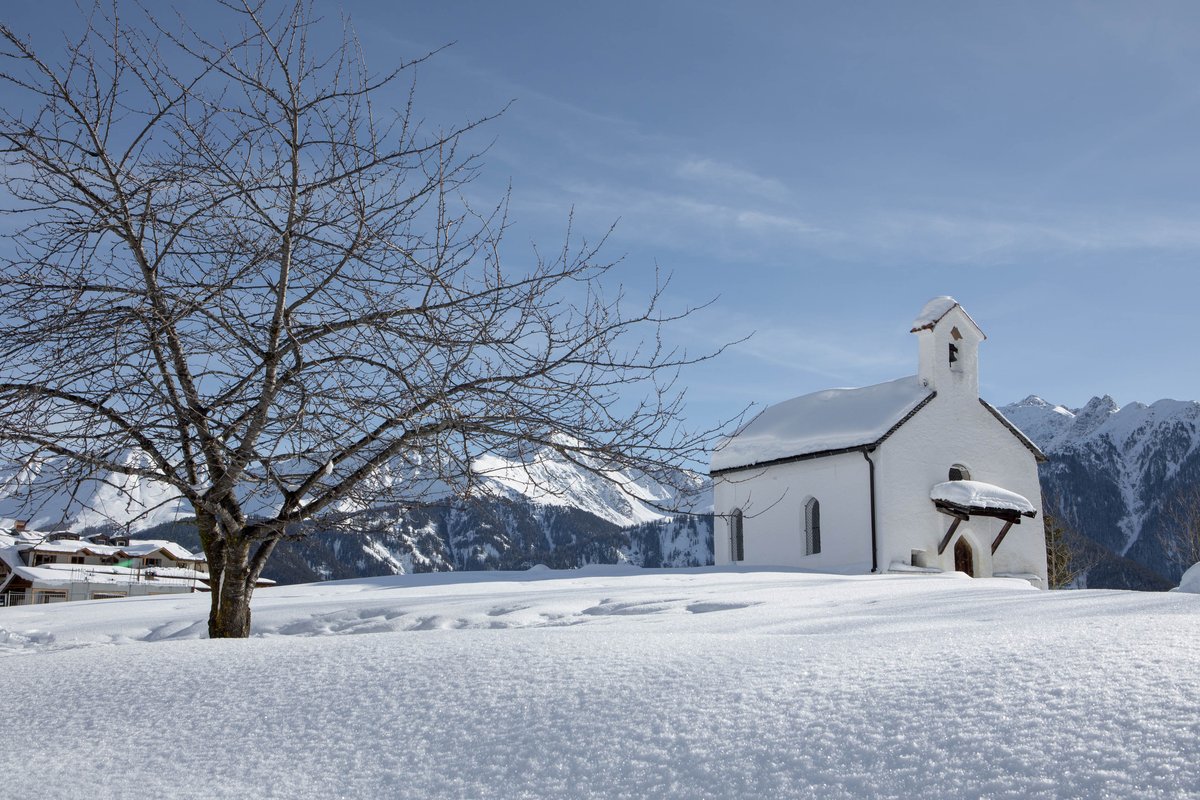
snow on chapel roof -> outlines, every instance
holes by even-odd
[[[921,384],[915,375],[863,388],[825,390],[791,399],[769,407],[716,447],[710,467],[712,472],[756,465],[782,459],[877,443],[932,395],[932,391]]]
[[[955,307],[959,307],[964,315],[985,339],[986,336],[978,325],[952,296],[937,296],[927,302],[913,322],[910,332],[916,332],[932,328],[948,313]]]
[[[934,326],[942,317],[958,304],[954,298],[949,296],[937,296],[927,302],[913,322],[911,330],[915,331]]]

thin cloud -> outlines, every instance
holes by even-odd
[[[845,237],[865,250],[898,251],[919,255],[943,263],[969,263],[1015,257],[1024,253],[1063,253],[1098,252],[1125,249],[1192,250],[1200,248],[1200,232],[1191,216],[1185,218],[1138,216],[1121,213],[1090,215],[1086,218],[1047,214],[1038,220],[1007,217],[1000,213],[992,215],[968,215],[931,211],[896,210],[881,213],[860,224],[860,234]]]
[[[775,212],[754,206],[715,202],[700,194],[658,191],[635,185],[579,180],[515,199],[515,209],[563,208],[564,200],[577,201],[576,212],[592,227],[619,219],[618,234],[624,240],[666,247],[685,252],[701,249],[705,254],[734,262],[776,260],[779,255],[812,246],[819,240],[832,236],[831,232],[799,216]]]
[[[835,386],[859,386],[897,377],[912,371],[915,361],[915,352],[911,347],[881,346],[879,341],[856,341],[842,328],[834,330],[818,320],[798,325],[779,321],[763,315],[753,316],[723,308],[719,325],[707,324],[701,319],[692,319],[678,326],[673,335],[711,347],[729,340],[723,337],[754,335],[730,348],[726,357],[731,360],[752,360],[771,370],[747,368],[742,373],[774,374],[776,388],[780,383],[797,387],[796,394]],[[777,381],[780,371],[793,376],[790,380]]]
[[[687,180],[694,181],[745,194],[752,195],[774,200],[784,200],[789,198],[791,193],[787,186],[776,179],[762,176],[747,170],[709,158],[690,158],[679,163],[675,170],[676,176]]]
[[[730,162],[717,154],[698,150],[696,141],[649,131],[633,119],[596,111],[514,81],[452,48],[438,56],[437,63],[490,88],[494,97],[517,98],[517,104],[504,121],[525,133],[515,137],[501,129],[490,154],[527,181],[513,199],[521,226],[558,225],[571,206],[588,230],[603,230],[619,218],[618,236],[628,243],[696,253],[733,263],[794,264],[811,254],[843,260],[866,260],[882,266],[922,261],[932,265],[973,265],[1015,260],[1031,254],[1074,254],[1127,249],[1190,251],[1200,249],[1200,232],[1189,209],[1173,210],[1169,216],[1123,206],[1065,209],[1039,200],[1047,185],[1055,186],[1143,129],[1174,121],[1180,110],[1195,107],[1197,93],[1179,97],[1152,120],[1136,120],[1050,174],[1018,200],[980,208],[976,198],[949,196],[917,203],[910,197],[876,196],[837,203]],[[371,30],[371,34],[418,52],[422,47],[387,30]]]

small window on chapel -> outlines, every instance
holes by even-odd
[[[970,480],[970,475],[967,469],[963,466],[959,464],[956,464],[949,469],[948,478],[951,481],[961,481]]]
[[[821,537],[820,504],[816,498],[810,498],[806,504],[804,512],[805,520],[805,555],[814,555],[821,553]]]
[[[735,562],[740,562],[745,559],[744,550],[744,542],[743,513],[740,508],[735,508],[731,513],[729,518],[730,530],[730,552],[731,560]]]

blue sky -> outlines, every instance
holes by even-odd
[[[495,199],[511,181],[513,194],[509,265],[518,267],[532,240],[548,247],[558,243],[572,207],[577,230],[597,237],[616,221],[606,253],[622,260],[618,276],[635,291],[644,290],[655,267],[674,274],[671,302],[678,305],[719,298],[672,334],[699,350],[754,331],[754,337],[687,375],[691,413],[699,425],[736,412],[748,402],[773,402],[821,388],[869,384],[916,372],[916,343],[908,325],[927,298],[954,294],[990,337],[981,350],[981,389],[997,405],[1034,393],[1073,407],[1106,392],[1119,402],[1200,398],[1195,323],[1200,274],[1200,5],[1187,3],[1039,3],[541,2],[322,2],[316,6],[335,22],[340,8],[349,13],[374,69],[454,41],[417,74],[417,105],[430,124],[450,124],[513,104],[477,141],[492,147],[473,193]],[[67,2],[5,9],[8,24],[42,38],[75,12]]]

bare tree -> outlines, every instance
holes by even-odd
[[[73,481],[101,473],[170,485],[193,509],[212,575],[211,637],[247,637],[253,587],[278,540],[300,522],[360,507],[382,496],[418,503],[435,491],[466,497],[480,488],[471,460],[482,453],[545,447],[615,481],[619,471],[687,484],[675,468],[704,452],[715,431],[689,432],[681,426],[682,393],[674,386],[679,367],[696,359],[664,345],[660,326],[690,312],[661,310],[663,283],[632,313],[620,290],[608,296],[601,282],[610,269],[588,243],[566,245],[513,271],[500,264],[507,200],[480,213],[462,197],[480,162],[463,138],[486,118],[441,131],[426,130],[413,111],[411,84],[399,112],[380,108],[380,94],[410,73],[411,60],[380,76],[367,72],[352,34],[329,52],[318,52],[315,17],[303,3],[282,8],[266,0],[229,0],[218,7],[230,22],[219,36],[139,12],[131,22],[118,5],[96,8],[84,34],[53,59],[5,26],[2,80],[25,100],[0,111],[6,189],[26,222],[8,243],[0,303],[0,446],[6,459],[32,466],[56,458]]]
[[[1077,581],[1100,563],[1102,548],[1080,533],[1073,523],[1069,508],[1060,495],[1054,492],[1046,492],[1043,497],[1043,521],[1046,546],[1048,577],[1048,587],[1052,589],[1078,588]]]
[[[1082,563],[1081,555],[1073,543],[1079,537],[1064,522],[1061,517],[1043,508],[1043,518],[1047,559],[1048,589],[1063,589],[1069,587],[1086,569]]]
[[[1160,543],[1168,560],[1178,567],[1181,573],[1200,561],[1200,484],[1193,483],[1178,490],[1165,505],[1163,516],[1163,529],[1160,534]]]

